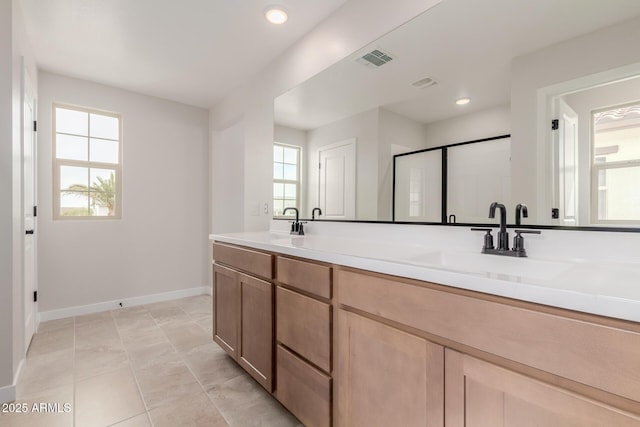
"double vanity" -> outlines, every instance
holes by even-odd
[[[214,340],[269,392],[307,426],[346,426],[481,425],[492,426],[563,425],[640,426],[640,263],[616,253],[638,245],[637,233],[578,233],[560,230],[544,230],[542,234],[527,236],[527,258],[482,254],[483,236],[464,227],[309,222],[304,236],[290,235],[286,221],[273,221],[271,232],[212,235],[214,266]],[[599,240],[597,246],[587,244],[590,238]]]

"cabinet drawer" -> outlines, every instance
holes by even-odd
[[[285,345],[319,367],[326,372],[331,372],[331,309],[330,305],[278,286],[276,298],[276,335],[277,341]]]
[[[277,280],[282,283],[295,288],[305,291],[323,298],[330,299],[332,294],[331,283],[331,267],[325,265],[306,262],[284,257],[277,257]]]
[[[266,279],[273,279],[273,255],[266,253],[240,247],[223,244],[217,242],[213,244],[213,257],[216,262],[228,265],[238,269]]]
[[[375,274],[365,274],[349,269],[337,269],[335,273],[340,305],[353,307],[415,328],[434,335],[593,387],[640,402],[640,333],[539,311],[508,304],[507,300],[500,302],[435,289],[423,285],[419,282]]]
[[[276,396],[281,403],[288,409],[306,426],[331,426],[331,378],[300,359],[278,344],[276,352],[277,366],[277,375]]]

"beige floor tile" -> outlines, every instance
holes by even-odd
[[[98,376],[76,383],[76,425],[84,427],[101,426],[107,426],[127,419],[139,414],[144,413],[146,409],[141,398],[133,375],[129,367],[120,370]]]
[[[209,335],[210,336],[212,336],[213,328],[213,316],[211,315],[207,315],[209,316],[204,316],[200,318],[194,319],[195,322],[206,331]]]
[[[26,409],[25,413],[0,413],[0,426],[7,427],[73,427],[73,385],[70,384],[65,386],[37,392],[18,399],[15,403],[20,405],[21,409]]]
[[[82,324],[76,324],[75,331],[75,343],[76,347],[94,347],[97,345],[104,345],[115,346],[121,341],[114,320],[110,317],[107,319],[100,319],[90,322]]]
[[[74,317],[69,317],[67,318],[59,319],[43,322],[38,325],[38,333],[50,331],[67,328],[73,328],[74,324]]]
[[[75,324],[80,325],[93,322],[98,320],[102,320],[111,319],[111,315],[110,311],[99,312],[85,315],[77,316],[75,318]]]
[[[191,318],[180,308],[176,306],[170,306],[166,307],[149,309],[150,313],[156,321],[158,325],[174,324],[187,323],[191,321]]]
[[[28,356],[38,356],[43,354],[65,350],[73,349],[74,343],[74,329],[66,327],[68,328],[56,329],[50,331],[40,332],[34,335],[28,350]]]
[[[222,427],[228,425],[220,413],[207,397],[205,393],[201,391],[190,396],[186,396],[174,402],[170,405],[166,405],[150,410],[150,416],[153,422],[154,427],[174,427],[178,426],[185,427]]]
[[[212,339],[200,326],[193,322],[175,325],[173,324],[168,324],[161,326],[170,341],[178,351],[182,353],[187,352],[197,347],[212,343]]]
[[[163,309],[169,307],[175,307],[176,305],[176,300],[166,300],[168,301],[163,301],[155,303],[149,304],[145,304],[144,307],[148,310],[152,310]]]
[[[220,385],[214,387],[208,394],[220,412],[231,426],[240,426],[244,427],[261,426],[278,427],[301,426],[300,422],[272,397],[257,383],[247,375],[240,375]]]
[[[140,306],[135,306],[122,308],[115,310],[111,310],[110,314],[114,319],[118,319],[132,317],[136,317],[148,314],[147,308],[143,305],[138,305]]]
[[[176,400],[202,391],[201,387],[179,356],[175,354],[171,358],[167,357],[162,363],[155,364],[147,368],[136,370],[136,375],[145,403],[149,409],[170,404]]]
[[[180,299],[175,301],[176,305],[180,307],[186,313],[191,317],[195,319],[212,314],[212,300],[211,296],[207,295],[201,295]]]
[[[91,377],[109,372],[127,367],[129,363],[127,355],[122,347],[101,346],[90,348],[77,348],[75,354],[75,369],[76,381],[82,380]]]
[[[72,349],[52,352],[48,352],[38,356],[28,355],[17,386],[17,394],[18,398],[45,390],[54,388],[73,383],[74,367],[74,353]]]
[[[164,342],[154,343],[144,346],[131,347],[128,351],[128,355],[134,369],[136,371],[144,369],[160,364],[177,360],[178,356],[173,346],[166,340]]]
[[[144,413],[113,425],[110,427],[152,427],[151,422],[148,413]]]
[[[238,376],[247,375],[237,363],[232,359],[216,344],[213,343],[209,345],[199,347],[186,354],[183,355],[185,362],[195,376],[207,392],[214,387],[222,384]]]

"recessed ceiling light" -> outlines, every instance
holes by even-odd
[[[470,103],[470,98],[464,97],[466,98],[460,98],[456,100],[456,104],[459,105],[465,105],[469,103]]]
[[[283,7],[279,6],[270,6],[265,9],[264,14],[266,18],[269,22],[277,25],[282,24],[286,22],[288,18],[287,14]]]

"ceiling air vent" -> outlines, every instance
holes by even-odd
[[[438,82],[428,76],[424,78],[416,81],[412,83],[412,87],[413,86],[417,88],[424,88],[438,84],[436,83]]]
[[[370,68],[377,68],[393,60],[393,57],[389,54],[378,49],[372,51],[365,54],[361,57],[357,58],[356,61]]]

